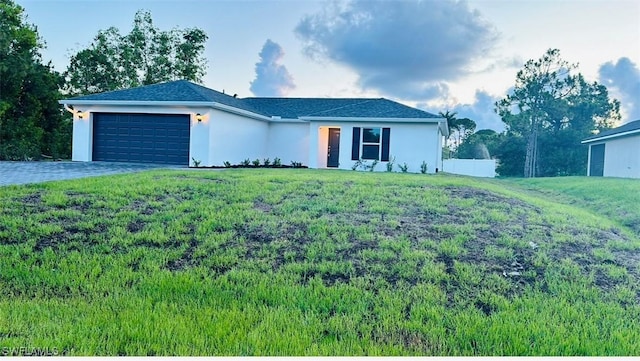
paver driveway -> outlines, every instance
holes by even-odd
[[[72,162],[68,161],[56,162],[14,162],[4,161],[0,163],[0,186],[19,184],[35,183],[49,181],[70,179],[112,174],[136,172],[150,169],[165,168],[181,168],[177,166],[149,164],[102,162]]]

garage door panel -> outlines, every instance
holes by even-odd
[[[176,140],[170,140],[166,143],[166,147],[168,148],[172,148],[177,147],[181,144]]]
[[[190,124],[189,115],[97,113],[94,116],[94,137],[93,160],[132,162],[141,162],[188,165],[189,137],[189,128]]]
[[[130,130],[129,134],[133,136],[139,137],[142,136],[143,132],[144,131],[140,128],[130,128]]]

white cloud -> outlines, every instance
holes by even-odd
[[[493,26],[483,19],[479,12],[470,9],[466,1],[433,0],[393,1],[376,1],[355,0],[347,2],[332,2],[320,12],[306,16],[300,21],[295,30],[297,34],[305,43],[305,50],[307,54],[318,59],[328,59],[347,66],[359,75],[359,85],[364,89],[374,89],[386,94],[408,100],[426,100],[439,95],[433,89],[446,89],[446,82],[457,80],[473,72],[474,61],[486,57],[497,41],[497,33]]]
[[[256,77],[251,83],[250,91],[256,96],[285,96],[296,87],[292,77],[285,66],[279,63],[284,55],[284,51],[280,45],[268,39],[265,43],[259,55],[261,60],[256,64]]]
[[[599,76],[600,82],[604,84],[613,95],[619,98],[622,110],[627,119],[622,119],[625,121],[631,121],[640,119],[640,71],[635,63],[633,63],[629,58],[623,57],[616,62],[608,62],[600,66],[599,71]]]
[[[474,120],[476,123],[476,130],[487,129],[491,129],[501,133],[506,128],[500,117],[495,112],[495,103],[502,98],[494,96],[482,90],[476,90],[475,97],[473,103],[467,104],[461,104],[455,105],[452,109],[452,111],[457,113],[457,118],[468,118]]]

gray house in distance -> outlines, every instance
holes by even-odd
[[[619,127],[605,131],[584,140],[580,143],[589,145],[589,154],[587,176],[594,176],[618,177],[631,178],[640,178],[640,120],[636,120],[625,124]]]

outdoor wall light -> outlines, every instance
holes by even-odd
[[[199,113],[197,113],[196,116],[197,121],[200,122],[202,121],[202,115]]]
[[[79,119],[83,119],[83,113],[79,110],[77,111],[78,117]]]

